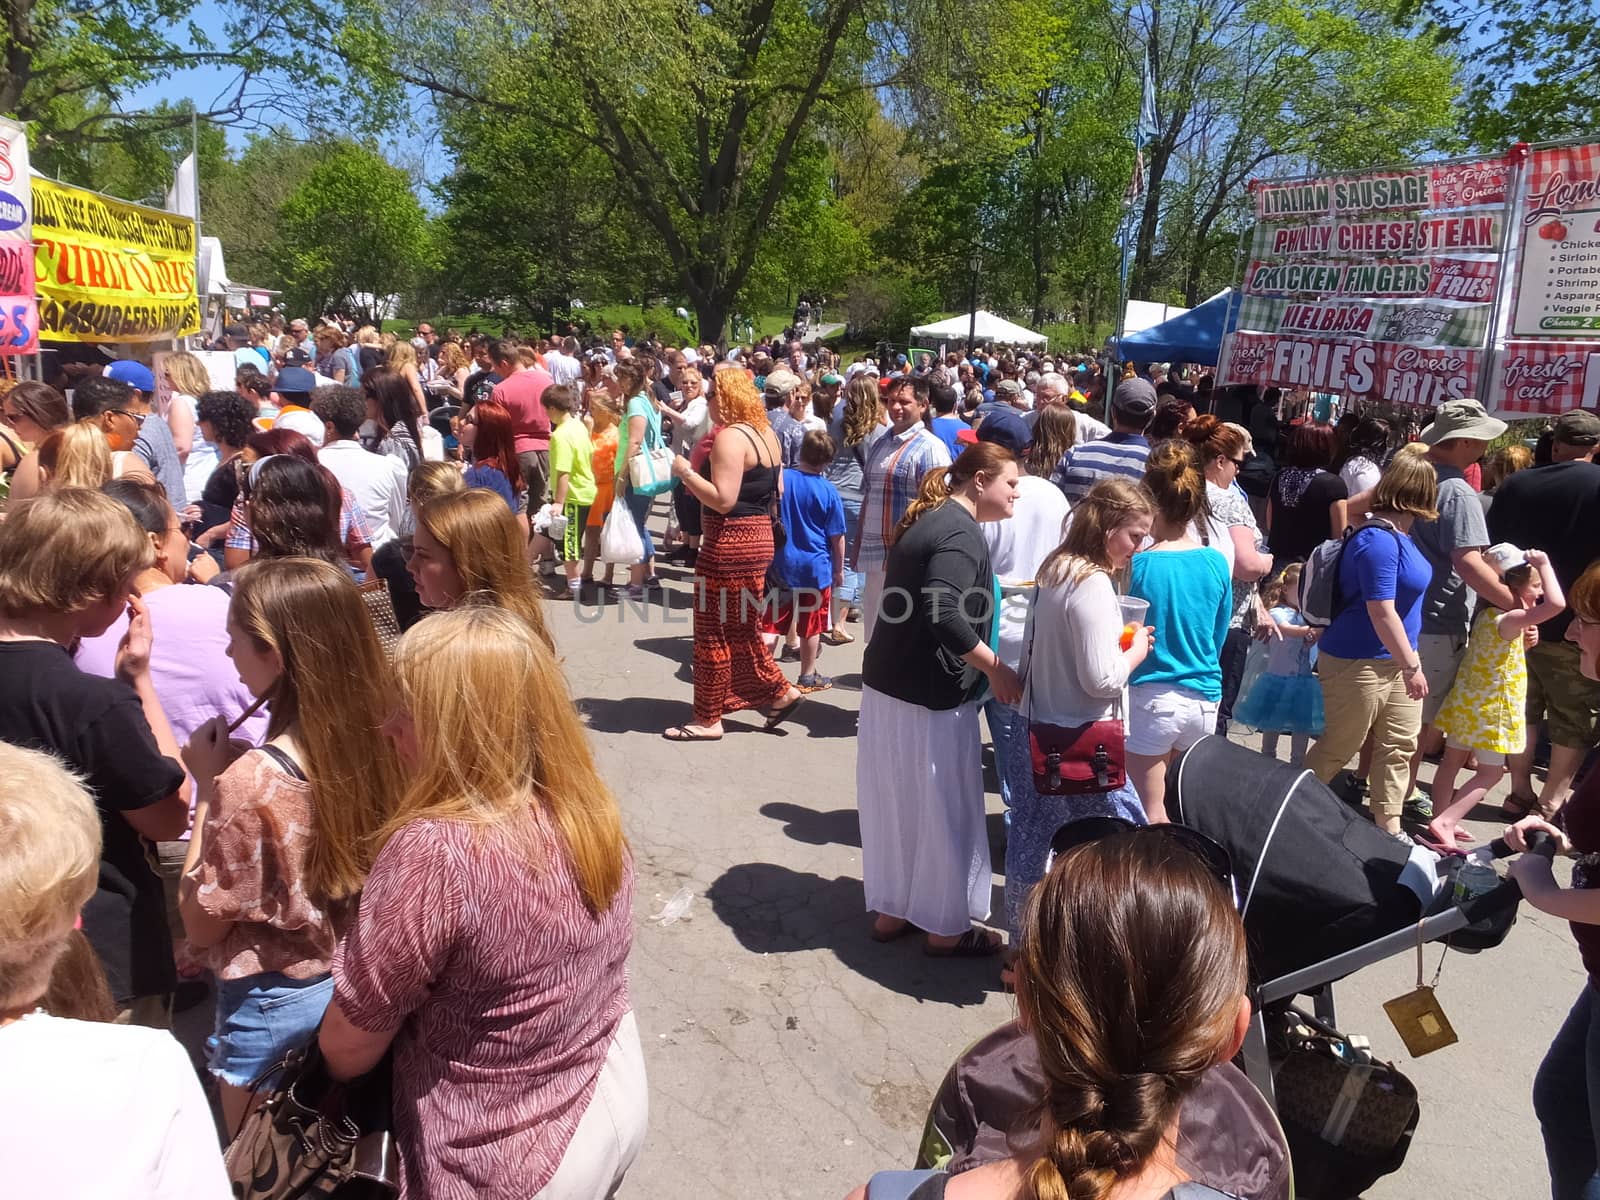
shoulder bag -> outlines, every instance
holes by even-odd
[[[297,1200],[302,1197],[327,1197],[342,1200],[385,1200],[399,1193],[399,1155],[392,1131],[392,1084],[390,1055],[364,1076],[346,1083],[335,1082],[328,1073],[315,1035],[308,1045],[292,1051],[273,1069],[279,1074],[278,1087],[249,1114],[224,1153],[224,1165],[236,1200]]]
[[[641,495],[654,497],[672,489],[678,483],[672,474],[673,450],[663,442],[660,429],[661,415],[652,408],[651,416],[647,423],[644,441],[628,461],[628,477],[630,490]]]
[[[1069,726],[1036,722],[1031,716],[1031,678],[1024,683],[1024,714],[1035,790],[1041,795],[1054,796],[1084,795],[1109,791],[1123,787],[1126,781],[1125,756],[1125,732],[1120,693],[1110,718]],[[1032,646],[1038,611],[1039,586],[1035,585],[1027,621],[1025,644],[1024,673],[1030,676]]]

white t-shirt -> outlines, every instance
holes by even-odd
[[[1001,521],[985,522],[980,527],[990,552],[992,569],[1002,589],[998,655],[1009,666],[1016,670],[1021,655],[1026,620],[1032,592],[1031,585],[1043,560],[1062,542],[1069,506],[1064,494],[1047,479],[1024,474],[1018,481],[1018,493],[1012,516]]]
[[[408,516],[406,489],[408,476],[404,462],[390,455],[370,453],[355,441],[340,440],[324,446],[318,453],[319,460],[356,499],[368,519],[372,548],[376,550],[398,536]]]
[[[22,1197],[92,1198],[96,1200],[226,1200],[231,1196],[212,1116],[188,1054],[168,1032],[149,1028],[67,1020],[36,1013],[0,1029],[0,1154],[6,1195]]]

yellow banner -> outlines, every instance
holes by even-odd
[[[129,342],[157,341],[197,332],[201,322],[195,263],[195,224],[193,219],[118,200],[43,178],[33,179],[35,271],[41,337],[82,342],[114,341]]]

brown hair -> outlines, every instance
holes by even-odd
[[[1533,451],[1526,446],[1518,444],[1504,447],[1489,458],[1483,466],[1482,475],[1483,491],[1489,492],[1517,472],[1532,467],[1534,463]]]
[[[1077,421],[1071,409],[1063,405],[1052,405],[1039,410],[1033,432],[1033,442],[1022,458],[1029,474],[1048,479],[1065,454],[1076,442]]]
[[[1247,450],[1247,440],[1239,426],[1226,423],[1214,414],[1206,413],[1192,418],[1182,429],[1180,436],[1196,449],[1202,468],[1212,459],[1219,456],[1233,460],[1241,458]]]
[[[1057,586],[1067,582],[1079,582],[1096,571],[1112,572],[1113,566],[1106,551],[1106,541],[1111,533],[1138,518],[1153,516],[1155,509],[1153,498],[1145,486],[1130,479],[1112,477],[1097,483],[1072,510],[1071,520],[1064,540],[1042,563],[1037,573],[1037,582],[1042,586]]]
[[[1270,608],[1281,604],[1289,587],[1298,584],[1303,574],[1303,564],[1297,561],[1290,563],[1261,587],[1261,600],[1263,605]]]
[[[343,900],[359,894],[376,852],[373,838],[404,785],[400,765],[391,742],[380,730],[392,707],[393,675],[358,589],[346,570],[318,559],[295,557],[252,561],[236,571],[229,618],[258,644],[279,654],[284,670],[272,686],[269,738],[292,728],[301,753],[300,765],[312,787],[312,836],[306,859],[307,887],[313,895],[328,900]]]
[[[544,619],[542,594],[527,560],[525,524],[510,512],[501,496],[487,489],[473,488],[433,498],[416,510],[416,523],[449,552],[467,595],[483,593],[495,604],[521,617],[547,646],[554,647]]]
[[[884,408],[881,391],[876,378],[862,371],[848,381],[844,389],[845,405],[843,412],[843,441],[846,446],[858,446],[874,429],[883,424]]]
[[[1186,1098],[1230,1047],[1241,1000],[1248,984],[1245,933],[1228,893],[1197,854],[1165,834],[1142,831],[1113,834],[1063,854],[1028,898],[1017,975],[1017,1001],[1021,1018],[1037,1045],[1045,1082],[1040,1118],[1041,1155],[1028,1172],[1028,1192],[1038,1200],[1104,1200],[1120,1182],[1139,1173],[1157,1150]]]
[[[1600,624],[1600,561],[1589,566],[1567,591],[1568,605],[1572,612],[1583,622]]]
[[[153,564],[155,550],[127,507],[110,497],[90,489],[62,488],[49,491],[11,508],[0,528],[0,613],[15,617],[45,612],[77,613],[123,589],[136,572]]]
[[[1186,440],[1173,439],[1152,448],[1147,460],[1144,481],[1153,499],[1156,513],[1171,524],[1182,525],[1193,522],[1202,527],[1209,515],[1205,479],[1196,449]]]
[[[893,533],[890,544],[894,543],[923,515],[939,507],[947,501],[952,493],[980,474],[991,476],[998,475],[1007,464],[1015,463],[1016,459],[1010,450],[994,442],[977,442],[966,449],[950,467],[936,467],[923,476],[917,497],[912,501]]]
[[[17,411],[44,430],[54,430],[64,428],[72,422],[72,414],[65,396],[54,388],[42,383],[31,381],[17,382],[5,395]]]

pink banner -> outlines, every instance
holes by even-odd
[[[1374,343],[1252,333],[1234,333],[1221,374],[1221,384],[1294,387],[1403,404],[1429,406],[1474,393],[1482,355],[1478,349],[1417,347],[1392,343]]]

